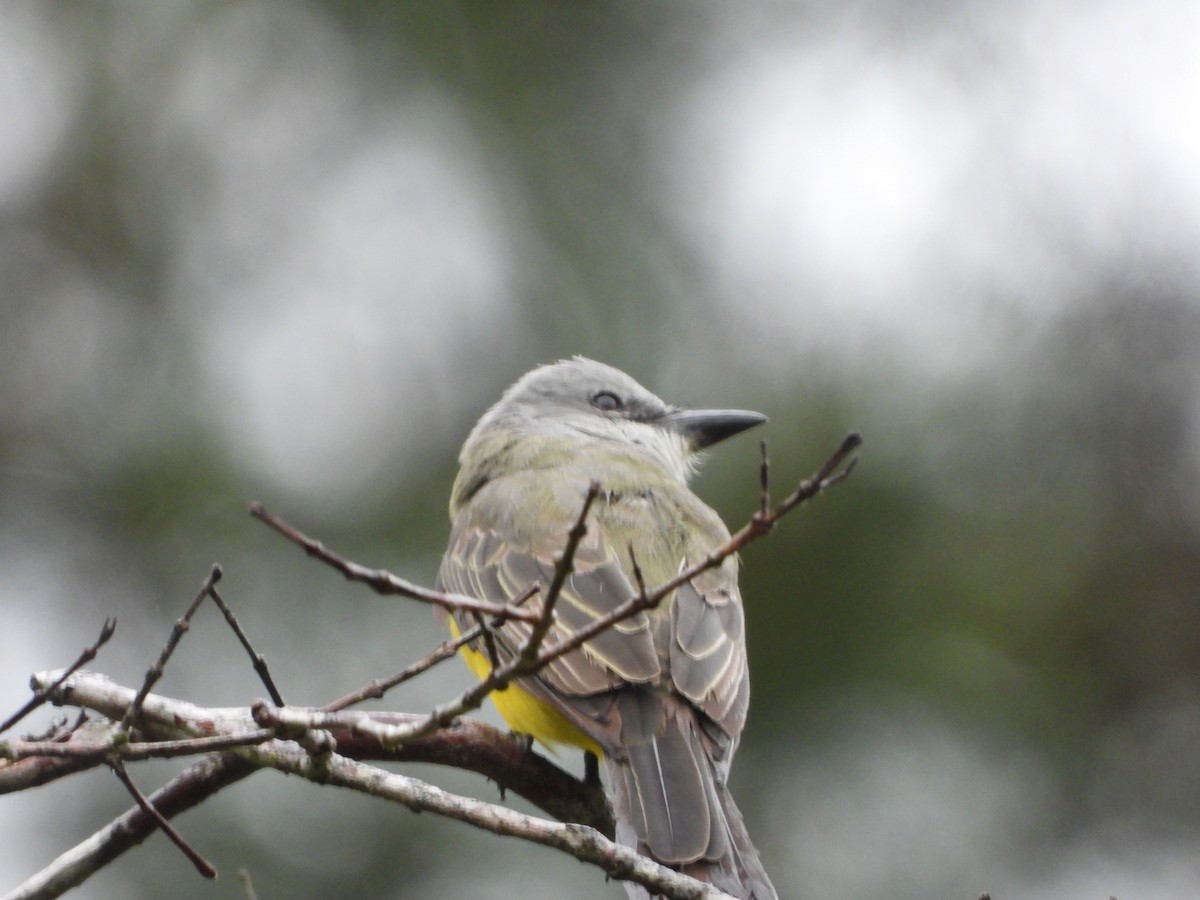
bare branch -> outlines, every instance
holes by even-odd
[[[638,882],[653,892],[682,900],[733,900],[712,887],[661,865],[629,848],[617,845],[592,828],[583,825],[557,823],[447,792],[434,786],[400,774],[390,772],[334,754],[327,773],[327,783],[399,802],[415,811],[430,811],[497,834],[517,837],[567,852],[582,861],[592,863],[614,878]],[[311,766],[308,757],[293,746],[278,744],[262,755],[263,763],[286,773],[307,777]]]
[[[723,545],[658,587],[649,595],[649,599],[660,599],[698,575],[721,564],[748,544],[770,532],[779,520],[829,487],[847,478],[857,463],[857,458],[850,455],[863,443],[859,433],[853,432],[844,438],[839,447],[814,475],[800,483],[796,490],[774,509],[764,514],[759,511]],[[623,612],[621,619],[633,614],[633,612]],[[588,629],[600,624],[602,620],[597,620]],[[613,610],[614,615],[622,610]]]
[[[112,722],[89,722],[71,730],[64,738],[58,736],[39,741],[0,741],[0,794],[12,793],[36,787],[80,771],[99,765],[103,760],[111,739]],[[76,747],[89,745],[102,746],[106,750],[91,757],[73,752],[61,754],[57,751],[65,747]]]
[[[647,592],[647,586],[645,580],[643,571],[637,559],[635,550],[632,540],[628,545],[628,551],[635,587],[639,596],[645,596]]]
[[[844,438],[835,452],[813,476],[801,482],[794,492],[784,500],[771,516],[772,524],[784,515],[828,488],[846,479],[857,465],[857,457],[852,455],[863,443],[860,433],[852,432]]]
[[[202,857],[162,815],[137,787],[129,776],[122,762],[118,760],[109,761],[110,767],[135,800],[142,811],[152,818],[157,826],[185,855],[204,878],[215,879],[218,873],[214,866]]]
[[[281,707],[286,704],[272,678],[264,656],[255,650],[243,628],[235,615],[216,589],[214,585],[210,585],[208,593],[213,601],[221,611],[227,623],[233,631],[249,656],[256,672],[274,702]]]
[[[158,829],[157,821],[139,806],[135,806],[71,849],[5,896],[4,900],[30,900],[57,896],[80,884],[126,851],[139,844]],[[147,798],[162,817],[169,819],[199,804],[223,788],[240,780],[257,770],[252,762],[231,753],[205,757]]]
[[[177,620],[154,666],[148,670],[140,690],[119,721],[121,731],[128,731],[133,725],[139,713],[143,701],[154,685],[162,676],[166,665],[183,635],[189,629],[192,618],[217,581],[222,577],[222,571],[219,565],[214,565],[202,585],[201,589],[181,618]]]
[[[512,606],[521,607],[533,597],[540,593],[541,589],[540,583],[535,581],[527,587],[525,591],[512,601]],[[499,622],[495,622],[492,624],[499,624]]]
[[[573,571],[574,557],[580,543],[587,533],[586,520],[592,506],[600,491],[600,484],[592,481],[586,493],[583,504],[575,523],[569,531],[563,551],[557,558],[553,575],[544,597],[541,614],[517,655],[528,664],[537,659],[538,650],[554,621],[554,610],[556,602],[567,579]]]
[[[100,648],[109,641],[115,631],[116,619],[109,617],[104,622],[97,640],[83,650],[72,665],[63,670],[61,677],[54,683],[42,688],[36,688],[31,699],[0,725],[0,733],[6,731],[37,708],[75,672],[95,658]]]
[[[463,718],[425,738],[410,740],[398,747],[383,746],[375,729],[425,723],[426,714],[371,712],[331,712],[290,707],[274,709],[261,700],[251,708],[205,708],[152,693],[145,700],[138,730],[146,735],[146,741],[125,743],[113,740],[113,723],[64,743],[12,742],[0,745],[0,751],[24,764],[35,761],[31,753],[46,753],[54,762],[71,760],[78,769],[113,758],[130,761],[156,757],[174,757],[264,744],[276,736],[276,729],[282,729],[287,737],[298,737],[311,730],[326,730],[333,736],[340,754],[360,759],[434,763],[472,771],[500,784],[557,818],[586,823],[609,835],[613,833],[611,814],[601,787],[582,782],[544,757],[528,754],[524,740],[477,721]],[[115,720],[120,718],[136,692],[98,673],[82,672],[73,677],[54,700],[69,698],[70,702]],[[39,683],[50,684],[59,673],[47,672],[33,676]],[[6,769],[0,766],[0,793],[5,791]]]
[[[208,708],[150,693],[142,696],[142,709],[139,719],[139,729],[149,733],[159,740],[202,738],[254,730],[256,726],[245,708]],[[50,698],[54,703],[67,703],[92,710],[114,721],[120,721],[141,692],[119,684],[103,674],[84,671],[71,676]],[[34,674],[33,684],[51,684],[61,673],[54,670]]]
[[[381,699],[389,689],[414,678],[446,659],[453,657],[461,647],[478,637],[484,630],[482,626],[476,626],[463,633],[458,637],[444,642],[424,657],[388,678],[375,680],[340,699],[321,707],[325,712],[334,712],[346,709],[368,699]]]
[[[114,759],[131,762],[157,758],[174,758],[199,755],[261,744],[275,735],[270,729],[243,730],[201,737],[126,742],[119,739],[123,734],[114,723],[94,723],[90,736],[85,732],[66,741],[44,742],[14,741],[0,744],[0,757],[17,762],[32,760],[71,760],[80,763],[76,770]],[[0,768],[0,794],[9,792],[5,770]],[[23,784],[13,784],[12,790],[22,789]],[[49,776],[41,781],[53,780]]]
[[[314,540],[267,511],[261,503],[256,501],[250,508],[251,515],[263,522],[300,547],[309,555],[325,563],[349,580],[362,583],[381,595],[400,595],[441,607],[450,611],[461,610],[495,617],[501,620],[513,619],[534,623],[539,619],[539,612],[519,609],[513,604],[494,604],[463,595],[437,591],[419,586],[382,569],[373,569],[357,564],[326,548],[321,542]]]
[[[635,878],[653,889],[683,884],[681,896],[720,896],[688,893],[694,886],[650,861],[636,862],[633,852],[608,844],[602,833],[612,834],[613,823],[600,785],[583,783],[539,756],[527,756],[523,741],[478,722],[460,721],[429,739],[411,741],[397,752],[388,752],[373,739],[359,735],[358,723],[377,717],[397,724],[427,717],[379,713],[329,714],[285,708],[273,710],[282,728],[328,729],[340,750],[371,758],[442,763],[480,772],[530,800],[558,818],[593,823],[594,827],[563,826],[448,793],[418,781],[356,764],[342,753],[331,754],[318,771],[311,756],[293,742],[273,738],[270,731],[256,729],[245,710],[203,709],[152,693],[144,698],[140,727],[152,734],[177,734],[180,730],[212,734],[213,729],[232,732],[193,740],[194,748],[213,746],[218,739],[254,739],[256,746],[248,757],[230,753],[210,756],[151,796],[147,802],[168,819],[263,765],[404,802],[413,809],[429,809],[493,831],[565,848],[582,841],[589,855],[603,858],[598,864],[615,877]],[[11,897],[54,896],[79,883],[121,853],[141,842],[159,824],[151,813],[140,806],[128,812],[21,886]],[[73,701],[109,715],[118,715],[137,693],[96,673],[78,673],[62,689]],[[108,751],[119,760],[141,755],[146,744],[116,744]],[[60,672],[34,676],[45,685],[55,682]],[[567,838],[572,830],[589,834],[582,838]],[[96,754],[95,741],[81,752]]]

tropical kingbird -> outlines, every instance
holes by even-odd
[[[600,485],[572,569],[560,593],[546,646],[563,639],[638,594],[635,560],[645,585],[654,589],[729,540],[725,524],[686,485],[701,449],[766,420],[762,414],[747,411],[685,410],[669,406],[620,370],[580,357],[534,370],[518,380],[478,422],[464,444],[450,504],[453,531],[437,577],[439,588],[501,603],[519,598],[534,584],[548,585],[592,483]],[[777,900],[726,783],[748,709],[749,679],[735,555],[676,589],[657,606],[626,619],[492,697],[509,726],[550,746],[567,743],[598,754],[606,763],[619,843],[745,900]],[[531,631],[529,623],[510,620],[494,630],[495,651],[500,662],[513,658]],[[489,673],[492,659],[481,645],[463,647],[469,667],[481,679]],[[459,612],[449,622],[455,635],[475,623]],[[649,897],[642,886],[625,882],[630,898]]]

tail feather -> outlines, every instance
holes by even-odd
[[[625,746],[627,754],[627,771],[633,781],[634,795],[638,801],[633,811],[639,834],[648,848],[649,854],[662,861],[673,864],[687,862],[710,854],[711,835],[721,832],[713,823],[714,804],[710,797],[712,781],[700,748],[679,728],[668,727],[662,734]]]
[[[727,788],[718,784],[717,790],[722,806],[729,852],[719,858],[699,860],[680,867],[680,871],[700,881],[708,883],[733,896],[747,900],[778,900],[778,895],[761,862],[744,824],[741,814]]]
[[[605,754],[611,784],[618,842],[742,900],[777,900],[778,896],[750,839],[740,813],[714,762],[718,748],[705,746],[712,741],[698,731],[695,712],[650,694],[636,693],[620,701],[622,754]],[[650,900],[650,893],[638,884],[624,883],[630,900]]]

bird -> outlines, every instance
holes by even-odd
[[[580,356],[535,368],[516,381],[477,422],[462,447],[450,502],[451,534],[435,580],[439,589],[506,604],[549,582],[590,489],[598,488],[544,643],[559,642],[636,595],[639,583],[653,589],[709,555],[731,538],[721,518],[687,486],[705,448],[767,420],[751,411],[687,409],[669,405],[622,371]],[[778,900],[728,787],[731,764],[745,724],[749,703],[749,674],[736,555],[728,555],[720,564],[689,579],[661,601],[587,640],[582,646],[490,696],[510,728],[554,750],[566,744],[603,759],[619,843],[742,900]],[[476,641],[461,650],[474,675],[486,679],[495,657],[502,664],[517,655],[532,624],[510,618],[493,629],[493,650]],[[443,613],[456,637],[475,625],[468,613]],[[631,900],[650,898],[644,886],[623,882]],[[535,594],[526,605],[538,610],[543,599]]]

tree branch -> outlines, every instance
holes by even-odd
[[[529,753],[525,740],[475,720],[461,718],[435,734],[391,748],[380,742],[374,728],[412,725],[426,720],[426,715],[382,712],[327,712],[290,707],[278,709],[259,701],[251,708],[201,708],[184,701],[153,694],[146,696],[138,726],[144,741],[123,743],[114,739],[115,725],[132,701],[135,692],[98,673],[82,672],[69,679],[53,700],[89,709],[113,720],[67,742],[0,742],[0,757],[27,763],[49,759],[71,761],[75,766],[63,770],[62,775],[115,758],[126,761],[183,756],[260,745],[280,734],[288,738],[316,728],[330,732],[340,753],[354,759],[442,764],[474,772],[521,796],[556,819],[585,823],[610,836],[615,832],[606,798],[598,786],[574,777],[543,756]],[[30,785],[30,777],[7,772],[16,767],[0,765],[0,793]],[[59,673],[52,671],[35,674],[35,683],[50,684]]]
[[[629,848],[616,844],[594,829],[584,825],[554,822],[520,813],[503,807],[452,794],[434,786],[400,774],[388,772],[335,754],[322,775],[325,782],[398,802],[415,811],[428,811],[475,826],[499,835],[512,836],[568,852],[577,859],[597,866],[615,879],[635,881],[656,894],[663,894],[679,900],[734,900],[721,891],[659,864]],[[259,757],[264,764],[291,774],[307,777],[311,769],[310,757],[294,747],[272,744],[269,753]]]
[[[308,537],[297,529],[267,511],[262,503],[255,501],[250,508],[251,515],[263,522],[300,547],[308,554],[340,572],[346,579],[365,584],[380,595],[399,595],[441,607],[450,611],[458,609],[503,619],[516,619],[532,623],[537,621],[538,613],[520,609],[512,604],[495,604],[462,595],[437,591],[417,585],[382,569],[372,569],[353,562],[325,547],[321,542]]]
[[[83,882],[126,851],[139,844],[158,829],[157,821],[137,805],[56,859],[52,863],[2,898],[2,900],[41,900],[58,896]],[[204,758],[147,798],[162,817],[169,819],[199,804],[223,788],[240,780],[257,769],[250,761],[231,754],[221,754]]]
[[[254,746],[211,756],[147,799],[165,820],[259,767],[267,767],[399,802],[414,810],[434,812],[503,835],[514,836],[563,850],[597,866],[615,878],[636,881],[651,890],[677,898],[722,898],[726,895],[614,843],[596,828],[579,824],[565,825],[450,793],[420,781],[370,766],[337,752],[319,761],[295,742],[256,729],[246,710],[208,709],[150,693],[142,700],[141,727],[156,733],[235,737],[237,728],[256,739]],[[479,771],[479,759],[471,760],[473,747],[509,743],[505,786],[537,802],[567,787],[577,795],[599,789],[557,770],[557,783],[548,794],[544,782],[536,792],[527,790],[528,782],[543,782],[544,775],[557,769],[542,757],[526,756],[523,742],[479,723],[459,724],[422,741],[413,741],[381,758],[460,763]],[[155,828],[155,817],[140,806],[123,815],[26,882],[5,900],[58,895],[143,839]],[[98,674],[83,672],[68,678],[53,699],[72,702],[118,718],[139,693]],[[370,714],[306,714],[287,708],[279,710],[281,726],[300,725],[309,733],[316,727],[333,733],[340,749],[361,748],[368,757],[373,748],[356,744],[355,722],[367,720]],[[109,759],[142,754],[139,745],[118,742],[109,747]],[[61,673],[51,671],[34,676],[39,684],[52,684]],[[585,807],[572,807],[569,817],[586,822]],[[592,818],[611,833],[611,818]],[[567,816],[559,795],[553,814]],[[89,756],[99,753],[94,744],[80,751]],[[601,793],[590,806],[606,805]],[[374,753],[383,755],[383,749],[375,742]],[[347,730],[341,736],[332,726]],[[477,732],[470,741],[469,728]]]
[[[116,619],[110,617],[105,620],[97,640],[83,650],[72,665],[63,670],[59,679],[56,683],[36,688],[32,697],[18,710],[0,724],[0,733],[6,731],[46,701],[47,697],[63,683],[70,675],[95,658],[100,648],[109,641],[115,631]]]

